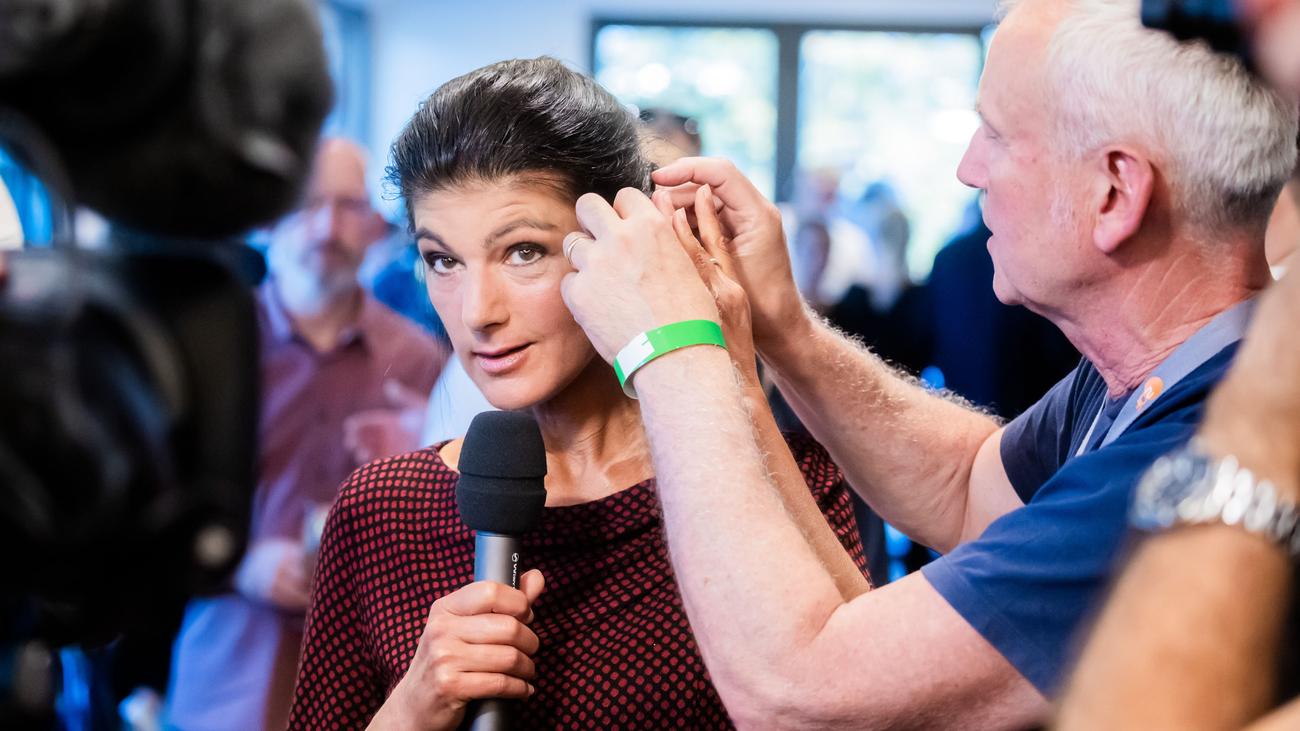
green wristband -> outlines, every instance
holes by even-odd
[[[676,350],[697,345],[714,345],[727,349],[720,324],[707,320],[690,320],[674,323],[648,331],[636,337],[618,353],[614,361],[614,370],[625,393],[631,398],[637,398],[630,380],[636,371],[646,364],[663,355]]]

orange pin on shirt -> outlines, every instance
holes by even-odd
[[[1150,377],[1144,384],[1140,395],[1136,404],[1136,410],[1140,413],[1153,401],[1161,394],[1164,388],[1164,381],[1159,377]]]

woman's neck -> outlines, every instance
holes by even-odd
[[[629,399],[623,394],[610,367],[597,357],[570,385],[554,398],[532,410],[541,430],[547,455],[546,504],[552,507],[591,502],[618,492],[653,477],[653,468],[637,402]],[[443,461],[455,470],[463,442],[458,439],[447,444],[439,451]]]
[[[628,488],[653,476],[653,468],[637,402],[629,399],[623,394],[610,367],[597,357],[566,389],[544,404],[534,407],[533,412],[541,430],[547,453],[547,506],[558,506],[591,502]]]

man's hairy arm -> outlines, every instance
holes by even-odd
[[[826,447],[851,484],[883,518],[921,543],[944,552],[979,535],[994,519],[1022,505],[1003,469],[999,447],[1002,431],[994,419],[957,400],[936,395],[914,380],[894,370],[867,349],[806,312],[789,335],[761,352],[782,392],[811,433]]]
[[[1001,464],[996,424],[991,418],[953,400],[938,397],[894,371],[869,352],[826,326],[802,301],[795,282],[779,211],[730,162],[716,159],[685,158],[653,173],[654,180],[676,206],[695,206],[698,188],[707,184],[726,232],[737,281],[743,286],[752,307],[754,340],[760,356],[771,368],[782,391],[813,435],[826,446],[842,469],[849,484],[885,518],[924,544],[944,551],[979,534],[989,522],[1020,504]]]
[[[652,362],[637,375],[643,414],[650,437],[673,563],[693,628],[717,688],[738,724],[749,727],[852,728],[950,727],[959,721],[964,728],[1014,728],[1042,718],[1047,703],[919,574],[847,601],[797,526],[765,470],[725,352],[693,348]]]

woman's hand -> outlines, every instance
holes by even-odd
[[[663,191],[652,196],[655,203],[671,221],[679,243],[690,257],[699,275],[715,299],[728,351],[742,378],[742,385],[747,389],[761,389],[754,343],[750,305],[745,291],[738,282],[727,239],[718,218],[710,187],[706,185],[695,190],[694,209],[698,235],[692,230],[686,209],[674,210],[671,197]]]
[[[540,571],[532,570],[521,576],[519,590],[491,581],[477,581],[441,598],[433,604],[415,654],[406,673],[368,728],[373,729],[454,729],[460,724],[470,701],[488,698],[525,699],[535,691],[531,684],[535,671],[532,655],[538,650],[538,637],[527,625],[532,619],[532,606],[545,585]]]

